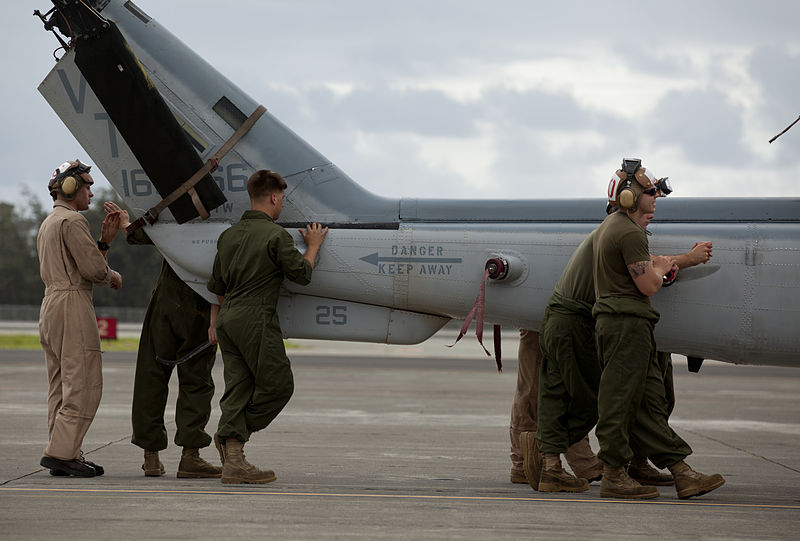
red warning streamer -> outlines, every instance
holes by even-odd
[[[474,316],[476,320],[476,335],[479,343],[490,358],[492,356],[483,344],[483,332],[485,301],[485,292],[486,280],[490,277],[495,277],[498,273],[498,263],[501,272],[503,268],[502,263],[494,257],[486,262],[485,269],[480,285],[478,295],[474,304],[467,316],[458,336],[453,344],[447,347],[453,347],[467,332]],[[500,325],[493,325],[495,358],[498,371],[502,373],[500,329]]]

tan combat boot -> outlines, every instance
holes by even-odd
[[[220,478],[222,474],[222,468],[212,465],[200,457],[198,448],[192,448],[184,447],[178,469],[177,478]]]
[[[714,474],[709,476],[695,471],[682,460],[668,467],[674,478],[678,498],[684,499],[705,494],[722,486],[725,482],[724,478],[719,474]]]
[[[583,470],[574,472],[576,477],[586,479],[590,483],[601,480],[603,473],[603,465],[601,461],[595,457],[595,464]]]
[[[674,480],[672,475],[660,471],[650,465],[648,459],[645,457],[634,456],[627,468],[627,472],[630,477],[643,485],[666,486],[670,486],[674,484]]]
[[[539,490],[539,482],[541,475],[542,461],[542,457],[539,451],[539,442],[535,437],[535,432],[522,432],[520,435],[520,448],[523,459],[523,469],[529,485],[535,490]]]
[[[542,492],[582,492],[589,489],[589,484],[587,480],[582,478],[578,478],[563,470],[561,462],[560,455],[556,453],[543,453],[543,466],[539,483],[538,490]]]
[[[628,476],[624,467],[611,467],[605,464],[600,489],[600,496],[607,498],[632,499],[651,499],[659,496],[658,490],[653,486],[643,486]]]
[[[217,450],[220,457],[221,464],[224,466],[225,462],[225,445],[223,441],[219,437],[218,433],[215,433],[213,439],[214,444]]]
[[[263,471],[254,466],[247,461],[243,452],[244,443],[234,438],[227,438],[225,444],[225,463],[222,470],[222,477],[221,482],[227,484],[262,484],[275,481],[276,477],[273,471],[269,470]]]
[[[163,463],[160,462],[158,451],[152,451],[144,450],[144,463],[142,467],[145,476],[161,476],[165,474],[165,469]]]
[[[516,484],[527,484],[528,482],[524,470],[521,465],[513,465],[510,471],[510,482]]]

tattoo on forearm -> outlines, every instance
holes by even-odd
[[[635,279],[643,275],[647,272],[648,268],[652,263],[649,261],[643,261],[630,264],[627,267],[631,276]]]

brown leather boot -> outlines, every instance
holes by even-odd
[[[177,474],[177,478],[220,478],[222,474],[222,468],[212,465],[200,457],[198,448],[192,448],[184,447]]]
[[[599,460],[595,458],[596,462],[591,466],[583,470],[575,472],[575,476],[578,478],[584,478],[590,483],[601,480],[603,473],[603,464]]]
[[[218,452],[220,459],[222,465],[224,466],[225,462],[225,446],[223,441],[219,437],[218,433],[215,433],[213,439],[214,444]]]
[[[668,467],[674,478],[678,499],[684,499],[705,494],[722,486],[725,482],[724,478],[719,474],[714,474],[709,476],[695,471],[682,460]]]
[[[528,482],[524,470],[521,465],[517,466],[512,466],[510,473],[510,482],[516,484],[527,484]]]
[[[163,463],[160,462],[158,451],[152,451],[144,450],[144,463],[142,467],[145,476],[161,476],[165,474],[165,469]]]
[[[529,484],[534,490],[538,490],[540,477],[541,477],[542,457],[539,451],[539,442],[535,437],[535,432],[522,432],[520,435],[520,448],[523,459],[523,469],[526,477]]]
[[[234,438],[227,438],[225,444],[225,463],[222,469],[222,477],[221,482],[227,484],[262,484],[275,481],[276,477],[273,471],[269,470],[262,471],[248,462],[247,461],[243,452],[244,443]]]
[[[543,453],[543,465],[538,490],[542,492],[582,492],[589,489],[589,484],[587,480],[582,478],[578,478],[563,470],[559,454],[555,453]]]
[[[627,468],[627,472],[630,477],[643,485],[666,486],[670,486],[674,484],[673,476],[667,473],[662,472],[650,465],[649,460],[645,457],[634,456]]]
[[[651,499],[659,496],[658,490],[653,486],[643,486],[629,476],[623,467],[612,467],[605,465],[604,467],[603,476],[600,487],[600,496],[607,498],[630,499]]]

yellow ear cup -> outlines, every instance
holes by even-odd
[[[622,208],[626,209],[630,209],[634,207],[635,202],[636,198],[632,189],[626,188],[621,191],[619,195],[619,203]]]
[[[77,180],[74,176],[66,176],[61,182],[61,191],[64,195],[68,196],[73,195],[77,191],[79,182]]]

